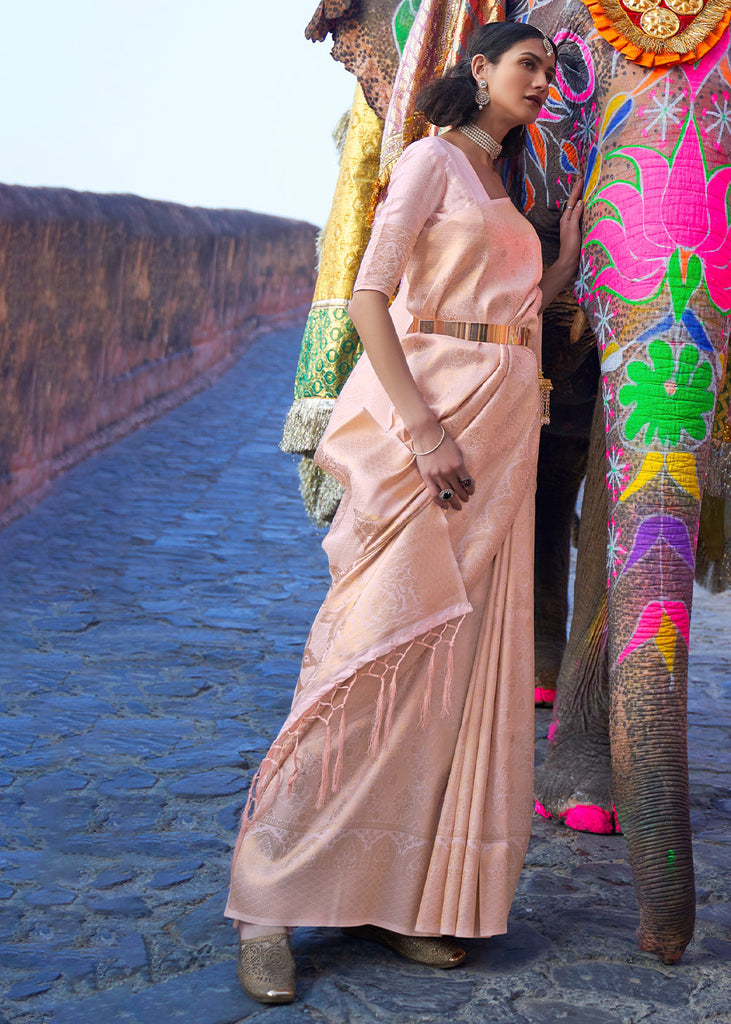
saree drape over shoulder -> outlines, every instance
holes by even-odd
[[[310,633],[290,714],[258,771],[234,855],[227,916],[259,925],[351,926],[370,922],[405,934],[484,936],[503,932],[527,846],[532,812],[533,716],[533,508],[540,413],[538,379],[541,254],[536,233],[507,199],[490,200],[464,153],[438,136],[411,144],[393,171],[355,287],[392,295],[400,282],[400,301],[416,319],[462,320],[528,326],[529,346],[477,343],[434,334],[407,333],[401,338],[409,366],[426,399],[461,450],[476,491],[461,511],[444,511],[430,500],[407,443],[409,435],[364,355],[341,393],[315,458],[345,487],[345,494],[324,544],[333,582]]]

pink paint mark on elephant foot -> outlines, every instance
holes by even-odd
[[[558,721],[554,720],[550,723],[547,735],[548,743],[552,743],[555,734],[558,727]]]
[[[589,832],[595,834],[622,834],[615,807],[608,811],[596,805],[577,805],[559,813],[558,818],[564,825],[573,830]],[[534,806],[536,814],[548,820],[555,820],[556,816],[546,809],[537,799]]]
[[[536,706],[543,707],[552,707],[556,696],[556,689],[554,688],[543,687],[537,684],[534,689],[534,702]]]
[[[559,817],[567,827],[573,830],[589,832],[596,834],[611,834],[614,830],[613,814],[596,805],[577,805],[560,813]]]

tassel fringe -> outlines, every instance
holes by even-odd
[[[464,619],[464,615],[457,620],[446,622],[370,663],[336,686],[331,693],[308,712],[290,732],[280,735],[267,754],[253,779],[243,815],[244,828],[256,819],[260,808],[259,791],[263,785],[267,793],[266,804],[270,802],[269,787],[275,795],[280,783],[285,762],[292,762],[286,786],[290,791],[299,773],[298,756],[300,739],[319,721],[325,728],[319,789],[316,806],[320,808],[325,804],[329,789],[333,794],[339,791],[342,779],[346,733],[346,705],[350,692],[359,679],[369,677],[380,681],[369,742],[369,753],[374,757],[391,737],[400,670],[404,660],[416,648],[431,652],[421,709],[420,723],[424,727],[428,722],[436,663],[437,651],[447,647],[441,712],[443,716],[451,712],[451,689],[454,671],[454,646],[459,628]],[[331,773],[333,744],[336,735],[337,750],[334,768]]]
[[[426,683],[422,700],[420,716],[420,725],[423,729],[428,721],[431,707],[431,703],[435,670],[435,665],[437,646],[432,646],[432,651]]]
[[[335,400],[322,398],[308,398],[295,400],[289,410],[284,425],[279,449],[287,453],[312,456],[316,449],[328,424]]]
[[[319,528],[328,527],[331,523],[343,494],[343,488],[337,481],[322,470],[311,458],[302,457],[299,464],[300,492],[307,514],[314,525]]]

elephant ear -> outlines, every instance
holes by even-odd
[[[357,0],[321,0],[305,31],[306,38],[315,41],[323,41],[329,33],[333,31],[339,19],[343,18],[348,13],[353,13],[357,11],[358,4]]]
[[[400,0],[321,0],[305,31],[306,39],[321,42],[330,34],[334,42],[331,55],[357,77],[368,105],[381,118],[385,117],[399,61],[392,25]]]
[[[731,589],[731,532],[728,525],[731,521],[731,498],[704,494],[700,515],[695,574],[696,581],[712,593],[720,593]]]

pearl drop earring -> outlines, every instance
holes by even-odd
[[[478,89],[475,96],[475,101],[479,109],[481,110],[490,103],[490,97],[487,88],[487,82],[481,79],[478,83]]]

